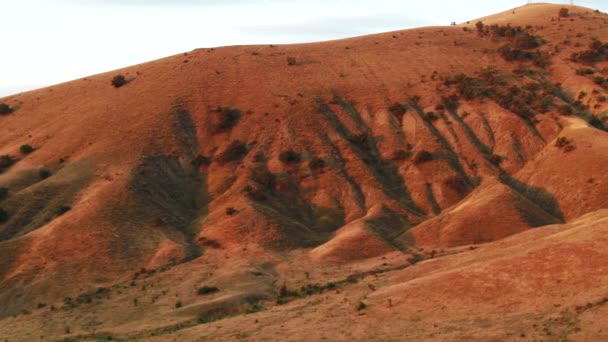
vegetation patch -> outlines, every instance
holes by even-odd
[[[0,155],[0,173],[4,172],[5,171],[17,162],[17,160],[14,156],[7,154],[5,155]]]
[[[588,49],[580,52],[576,52],[571,55],[571,61],[587,64],[593,64],[597,62],[608,61],[608,43],[604,43],[598,39],[594,39],[589,46]]]
[[[197,290],[197,294],[200,295],[205,295],[215,293],[219,291],[219,288],[218,288],[214,286],[208,286],[206,285],[201,287]]]
[[[249,152],[247,147],[245,143],[239,140],[236,140],[231,142],[228,146],[222,153],[217,156],[216,160],[220,163],[224,164],[226,163],[240,160],[246,156]]]
[[[0,115],[7,115],[12,113],[16,110],[8,105],[9,104],[4,103],[0,103]]]
[[[218,118],[217,119],[217,123],[215,127],[217,133],[227,131],[231,129],[237,125],[239,121],[242,116],[242,111],[238,109],[234,108],[226,107],[218,107],[216,110]]]
[[[112,86],[116,87],[114,88],[119,88],[123,86],[127,83],[127,81],[124,75],[120,74],[113,77],[113,79],[111,81]]]
[[[291,150],[284,151],[280,153],[279,158],[284,164],[289,164],[298,163],[301,161],[301,157],[300,153],[290,149]]]

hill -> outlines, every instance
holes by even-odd
[[[608,15],[571,5],[566,16],[559,16],[561,5],[533,4],[456,26],[422,28],[320,43],[200,49],[159,60],[1,99],[0,183],[0,337],[14,341],[43,337],[85,339],[105,337],[140,339],[227,339],[290,336],[300,341],[313,326],[312,340],[331,330],[330,339],[464,339],[468,336],[508,339],[541,335],[580,338],[601,339],[605,326],[592,319],[605,310],[600,284],[606,257],[601,245],[608,202],[608,134]],[[118,74],[126,77],[123,85],[110,83]],[[411,323],[412,332],[398,328]]]

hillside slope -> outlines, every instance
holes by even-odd
[[[568,17],[559,18],[557,5],[534,4],[458,26],[422,28],[313,44],[226,47],[199,50],[2,99],[14,111],[0,116],[0,206],[0,318],[0,336],[27,340],[23,331],[39,331],[46,336],[86,336],[104,329],[123,336],[171,333],[168,323],[185,328],[206,312],[217,319],[259,309],[278,295],[281,286],[329,282],[381,268],[390,274],[421,259],[449,255],[469,245],[495,241],[519,233],[536,236],[528,229],[567,222],[608,207],[607,121],[608,117],[608,15],[570,5]],[[210,282],[220,287],[220,295],[196,296],[196,289]],[[116,89],[109,81],[121,73],[129,82]],[[76,320],[67,332],[60,322]],[[36,324],[43,319],[54,323],[44,328]],[[87,324],[82,316],[102,323]],[[13,322],[24,328],[11,332]],[[19,149],[27,143],[34,151]]]

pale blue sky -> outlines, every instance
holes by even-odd
[[[401,0],[153,0],[0,0],[0,11],[2,15],[0,61],[0,96],[54,84],[199,48],[232,45],[307,42],[340,38],[421,26],[448,25],[453,21],[460,22],[495,13],[525,4],[522,0],[425,0],[419,1]],[[608,0],[588,0],[575,3],[608,12]]]

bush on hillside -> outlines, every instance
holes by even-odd
[[[29,154],[33,152],[34,150],[34,149],[31,145],[27,144],[20,146],[20,152],[23,154]]]
[[[560,9],[558,13],[559,17],[569,17],[569,12],[568,8],[563,7],[561,8]]]
[[[310,169],[315,170],[323,169],[326,165],[326,163],[324,159],[319,157],[314,157],[309,161],[308,165]]]
[[[219,288],[218,288],[214,286],[202,286],[204,287],[200,287],[197,291],[198,295],[205,295],[217,292],[219,291]]]
[[[16,158],[11,155],[5,154],[7,155],[0,155],[0,172],[2,172],[7,169],[11,167],[12,165],[16,163]]]
[[[221,163],[226,163],[239,160],[248,154],[248,150],[246,146],[243,142],[239,140],[234,140],[236,141],[231,142],[229,146],[218,156],[216,160]]]
[[[416,153],[413,159],[414,164],[420,164],[434,160],[433,159],[433,154],[430,152],[423,150]]]
[[[389,106],[388,111],[400,121],[406,112],[406,107],[401,104],[397,102],[396,102],[390,106]]]
[[[121,75],[117,75],[111,80],[111,84],[116,88],[117,88],[121,87],[127,83],[127,81],[124,75],[120,74]]]
[[[9,220],[10,216],[10,215],[7,211],[2,208],[0,208],[0,223],[3,223]]]
[[[0,103],[0,115],[6,115],[10,114],[14,112],[14,109],[9,106],[8,104],[4,103]]]
[[[218,131],[224,131],[228,130],[232,128],[237,124],[239,120],[243,113],[238,109],[226,107],[219,110],[219,117],[218,122],[216,127]]]
[[[280,153],[279,158],[282,162],[286,164],[297,163],[301,161],[301,157],[299,153],[294,151],[290,149],[291,150],[284,151]]]

